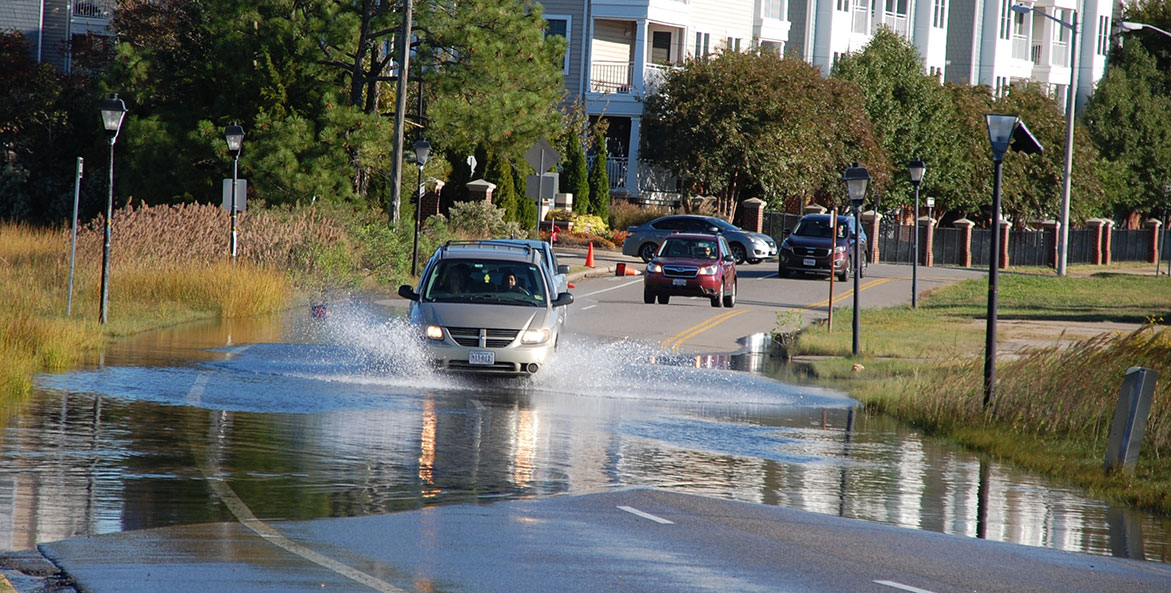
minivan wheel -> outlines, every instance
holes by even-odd
[[[847,258],[846,263],[838,274],[838,281],[845,282],[849,276],[850,270],[849,260]]]
[[[649,243],[649,242],[640,246],[638,253],[640,258],[645,262],[649,262],[654,258],[658,248],[654,243]]]

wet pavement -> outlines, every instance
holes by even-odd
[[[926,531],[1100,555],[1169,562],[1171,520],[1122,508],[956,449],[884,418],[859,415],[845,395],[799,384],[781,368],[763,364],[755,374],[715,368],[732,364],[728,357],[684,357],[642,343],[600,341],[582,335],[568,336],[552,365],[531,381],[482,381],[435,375],[426,370],[400,322],[377,309],[354,303],[321,322],[296,313],[279,319],[206,324],[163,331],[121,342],[80,370],[39,377],[37,392],[0,430],[0,550],[19,551],[60,540],[162,529],[178,542],[189,532],[247,529],[242,516],[279,527],[297,521],[375,516],[461,504],[481,504],[647,488],[857,519]]]

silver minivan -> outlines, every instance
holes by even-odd
[[[548,360],[556,348],[561,332],[558,309],[573,303],[573,296],[552,286],[539,252],[529,246],[497,243],[451,241],[440,247],[428,262],[416,287],[404,285],[399,288],[399,295],[410,300],[409,319],[421,330],[427,355],[438,369],[488,374],[529,375],[537,372]]]

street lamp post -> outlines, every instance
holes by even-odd
[[[1000,238],[1002,165],[1005,154],[1009,148],[1029,154],[1042,152],[1042,148],[1018,116],[1012,115],[986,114],[986,123],[993,155],[994,169],[992,231],[990,255],[984,378],[984,396],[983,403],[986,408],[994,397],[998,282],[998,271],[1000,263]]]
[[[423,169],[429,158],[431,147],[428,141],[424,139],[421,139],[414,144],[415,159],[418,167],[418,196],[415,208],[415,222],[411,272],[412,276],[417,276],[417,270],[418,241],[421,219],[422,200],[425,193],[425,189],[423,185],[422,176]]]
[[[1132,32],[1145,29],[1149,29],[1171,38],[1171,32],[1162,29],[1149,24],[1130,21],[1123,21],[1118,23],[1119,29],[1124,32]]]
[[[851,261],[854,282],[853,303],[852,353],[856,358],[860,353],[860,302],[859,295],[860,267],[858,242],[859,220],[859,210],[864,200],[867,187],[870,177],[867,169],[854,162],[852,166],[845,169],[842,179],[846,186],[853,212],[853,228],[849,230],[853,243],[853,253]]]
[[[127,111],[124,101],[115,94],[109,98],[101,101],[99,107],[104,127],[109,137],[109,173],[107,206],[105,220],[103,252],[100,297],[100,324],[106,324],[108,317],[108,306],[111,238],[113,203],[113,190],[114,170],[113,166],[114,152],[114,147],[124,116]]]
[[[912,306],[917,309],[917,269],[920,258],[919,239],[919,195],[920,185],[926,170],[926,165],[920,158],[916,158],[908,164],[908,169],[911,181],[914,187],[914,198],[915,202],[914,211],[914,256],[912,280]]]
[[[236,194],[238,174],[238,161],[244,136],[243,127],[234,123],[225,128],[225,137],[229,152],[233,158],[233,165],[232,186],[230,192],[230,239],[229,244],[231,257],[234,263],[237,253],[237,209]]]
[[[1066,132],[1063,183],[1061,203],[1060,236],[1056,271],[1059,276],[1065,276],[1067,272],[1070,207],[1071,192],[1074,121],[1076,107],[1076,91],[1078,78],[1079,60],[1077,51],[1078,23],[1078,13],[1076,9],[1070,9],[1071,19],[1068,23],[1034,7],[1013,4],[1012,10],[1022,14],[1034,12],[1070,30],[1071,34],[1070,47],[1071,54],[1070,69],[1070,83],[1067,90],[1066,113]]]

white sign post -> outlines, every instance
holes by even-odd
[[[537,231],[539,236],[540,223],[548,209],[552,206],[553,200],[558,191],[558,174],[546,171],[551,166],[561,161],[561,156],[548,141],[542,138],[535,143],[524,155],[525,160],[533,167],[537,174],[526,178],[526,196],[536,200],[538,214],[537,219]]]

